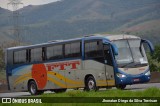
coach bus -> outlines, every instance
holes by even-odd
[[[95,35],[93,36],[86,36],[81,38],[77,38],[68,40],[58,41],[53,41],[41,44],[32,45],[28,46],[21,46],[17,47],[7,48],[6,53],[6,71],[8,86],[9,90],[14,91],[29,91],[32,95],[36,95],[41,94],[45,91],[49,90],[57,93],[66,91],[66,89],[74,89],[83,88],[87,91],[94,90],[105,87],[116,87],[121,89],[125,89],[126,85],[130,85],[140,83],[144,83],[150,81],[150,71],[148,62],[144,47],[144,44],[148,46],[152,53],[154,49],[150,41],[131,35],[112,35],[108,36],[104,35]]]

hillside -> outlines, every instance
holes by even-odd
[[[158,24],[160,20],[160,0],[63,0],[45,5],[35,6],[28,6],[20,10],[25,18],[24,27],[25,25],[26,33],[22,34],[25,41],[33,43],[38,43],[45,42],[52,39],[65,39],[82,36],[88,34],[108,32],[119,33],[125,32],[126,33],[131,33],[150,39],[150,40],[159,42],[160,41],[158,33],[159,33],[160,24]],[[1,21],[0,22],[0,36],[7,36],[10,40],[15,38],[8,33],[7,29],[9,25],[5,25],[6,21],[6,17],[3,13],[2,19],[0,14]],[[8,11],[4,13],[8,15]],[[152,27],[156,25],[156,28]]]

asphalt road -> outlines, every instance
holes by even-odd
[[[142,84],[128,85],[125,90],[132,90],[136,91],[140,90],[144,90],[151,87],[155,87],[160,88],[160,83],[150,83],[146,84]],[[0,97],[26,97],[30,96],[30,93],[26,92],[13,92],[11,93],[0,93]],[[49,91],[46,91],[48,92],[44,92],[47,93],[53,93]],[[117,89],[115,87],[112,89]],[[102,90],[104,90],[103,88]]]

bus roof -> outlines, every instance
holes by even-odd
[[[142,39],[140,37],[132,35],[128,35],[123,34],[119,35],[106,35],[106,38],[110,40],[111,41],[125,39]]]
[[[118,40],[123,39],[139,39],[141,38],[133,35],[124,35],[120,34],[122,35],[118,35],[104,34],[105,35],[99,34],[95,34],[97,35],[85,36],[81,38],[77,38],[65,40],[56,40],[50,41],[46,43],[37,44],[33,45],[24,46],[20,46],[7,48],[7,50],[13,50],[17,49],[15,50],[26,48],[43,47],[42,46],[46,47],[44,46],[48,45],[57,44],[62,43],[71,42],[84,39],[86,40],[99,39],[104,39],[110,41]]]

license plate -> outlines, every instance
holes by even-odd
[[[140,79],[134,79],[134,82],[136,82],[140,81]]]

